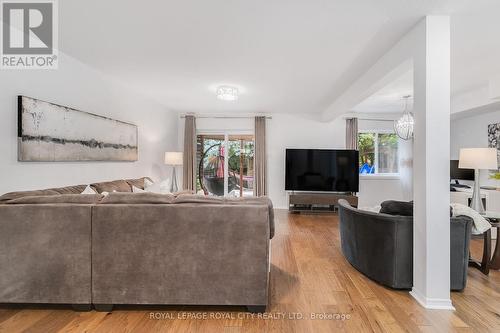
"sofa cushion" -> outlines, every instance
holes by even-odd
[[[147,177],[141,177],[143,178],[133,179],[128,179],[124,180],[130,185],[130,187],[134,186],[140,189],[144,190],[145,188],[145,181],[146,179],[152,182],[151,178]]]
[[[161,194],[145,192],[141,193],[110,193],[101,200],[99,204],[171,204],[174,200],[174,196],[171,194]]]
[[[48,190],[43,190],[23,191],[13,192],[7,193],[1,196],[0,197],[0,203],[4,203],[11,200],[27,196],[32,196],[53,195],[58,195],[59,193],[54,190],[50,189],[46,189]]]
[[[96,189],[98,193],[107,192],[111,193],[112,192],[132,192],[132,190],[131,185],[124,180],[117,180],[113,181],[96,183],[91,184],[92,187]]]
[[[215,204],[223,204],[224,202],[224,198],[222,197],[213,196],[209,196],[194,194],[180,194],[178,195],[177,195],[173,203],[176,204],[186,203]]]
[[[390,200],[382,202],[380,212],[381,213],[392,215],[407,216],[413,216],[413,203],[411,202],[399,201],[393,200]]]
[[[265,205],[268,207],[270,228],[270,238],[273,238],[275,232],[274,213],[272,201],[266,197],[246,197],[228,198],[213,196],[207,196],[195,194],[179,194],[172,203],[177,204],[191,203],[208,204],[218,204],[241,205]]]
[[[20,197],[6,202],[6,204],[70,204],[85,204],[90,205],[98,203],[101,199],[103,195],[97,194],[82,195],[78,194],[59,194],[57,195],[48,195],[26,196]]]
[[[267,197],[241,197],[239,198],[225,198],[224,201],[227,204],[232,204],[253,205],[251,204],[260,205],[267,205],[269,214],[270,230],[270,238],[273,238],[275,232],[274,211],[272,201]]]

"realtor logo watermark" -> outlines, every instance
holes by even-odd
[[[29,1],[9,0],[1,0],[1,16],[2,21],[1,44],[1,54],[0,69],[57,69],[58,63],[58,56],[57,52],[58,40],[58,31],[57,0],[33,0]]]

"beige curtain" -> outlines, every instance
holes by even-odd
[[[183,188],[186,190],[191,190],[196,191],[196,121],[195,117],[191,115],[187,115],[185,118],[184,141],[183,164]]]
[[[346,119],[346,148],[349,149],[358,150],[358,118],[350,118]]]
[[[267,179],[266,175],[267,171],[266,143],[266,116],[259,116],[255,118],[255,146],[254,169],[254,194],[259,197],[267,195]]]

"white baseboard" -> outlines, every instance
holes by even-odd
[[[414,289],[413,288],[411,292],[410,290],[410,295],[422,306],[427,309],[451,310],[455,310],[455,309],[452,304],[451,299],[446,299],[428,298],[422,295],[421,293]]]

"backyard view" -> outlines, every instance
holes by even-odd
[[[240,197],[253,195],[253,184],[254,142],[253,135],[227,135],[227,144],[225,135],[197,135],[197,191],[201,191],[208,195]],[[227,176],[225,170],[225,159],[227,155]]]
[[[392,133],[374,133],[368,132],[366,133],[359,133],[358,139],[359,159],[359,170],[360,174],[373,174],[377,173],[381,174],[388,173],[398,173],[398,138],[396,134]]]

